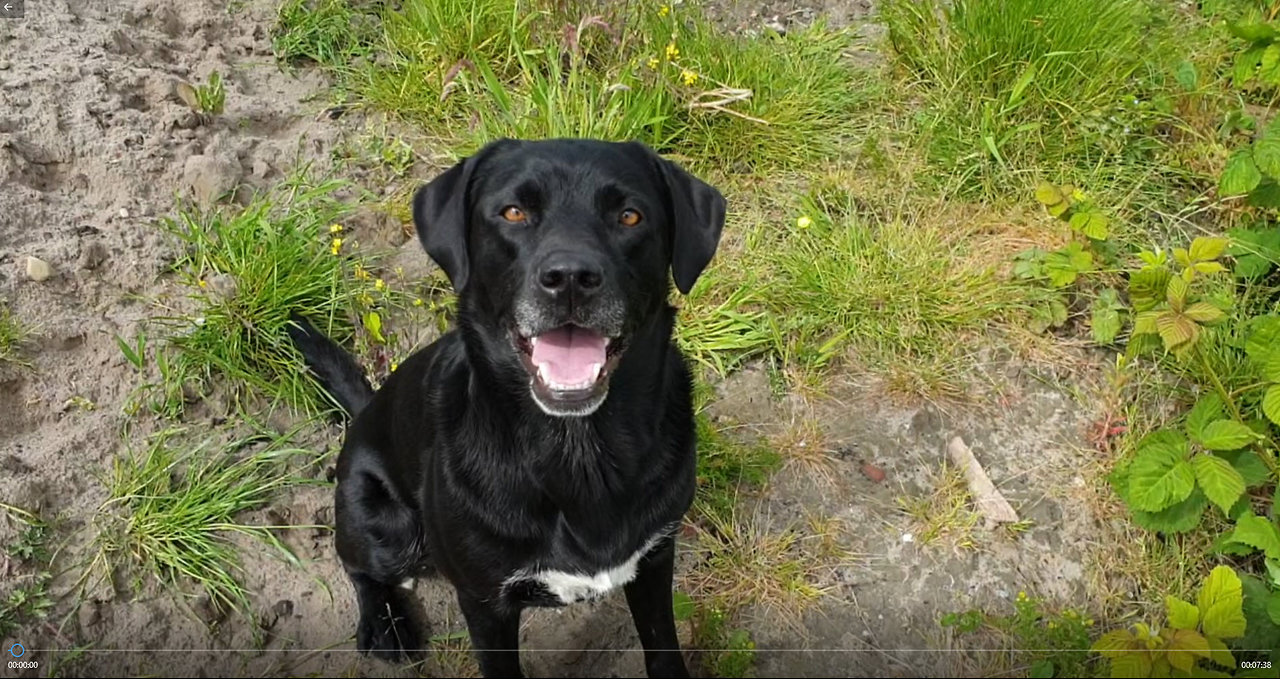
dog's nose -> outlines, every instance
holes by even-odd
[[[552,294],[571,293],[591,293],[603,285],[603,267],[590,261],[586,258],[565,254],[549,257],[540,269],[537,277],[538,283],[544,291]]]

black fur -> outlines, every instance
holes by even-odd
[[[643,646],[649,676],[688,676],[676,639],[671,598],[674,531],[692,501],[695,483],[695,442],[690,373],[671,337],[675,315],[667,301],[671,278],[686,293],[714,254],[726,211],[720,193],[642,145],[571,140],[524,142],[505,140],[491,144],[421,188],[413,203],[421,243],[451,279],[459,296],[457,328],[412,356],[373,394],[353,359],[303,321],[290,332],[323,385],[353,417],[338,463],[336,547],[359,599],[358,648],[390,659],[418,650],[420,643],[401,581],[438,572],[454,585],[485,676],[519,676],[517,649],[520,611],[527,606],[562,605],[562,598],[530,573],[545,570],[592,575],[619,566],[648,545],[625,592]],[[571,398],[554,389],[536,397],[528,354],[522,357],[522,339],[567,324],[596,329],[616,348],[590,395]],[[508,205],[519,206],[528,219],[514,224],[501,216]],[[569,288],[557,288],[551,270],[569,273]],[[636,209],[644,220],[626,227],[621,214]]]

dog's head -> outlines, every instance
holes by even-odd
[[[534,142],[502,140],[490,144],[420,188],[414,199],[414,219],[422,245],[449,277],[460,299],[460,322],[475,328],[485,356],[503,373],[528,382],[532,398],[545,413],[557,416],[585,416],[595,411],[607,396],[610,377],[634,335],[666,307],[669,270],[679,290],[686,295],[714,254],[724,222],[726,202],[718,191],[641,144],[560,139]]]

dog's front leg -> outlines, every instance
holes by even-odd
[[[522,677],[518,654],[520,609],[501,601],[497,596],[487,600],[458,591],[458,599],[467,624],[472,646],[475,650],[481,672],[484,677]]]
[[[672,591],[675,544],[674,538],[669,538],[642,559],[635,578],[625,586],[626,598],[644,650],[647,675],[652,679],[659,677],[689,677],[680,648],[675,626]]]

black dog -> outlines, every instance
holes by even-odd
[[[525,606],[557,606],[592,599],[622,585],[641,641],[649,676],[688,676],[677,640],[672,607],[673,535],[695,491],[695,438],[689,369],[673,342],[668,270],[680,291],[687,294],[717,248],[726,212],[721,193],[640,144],[573,140],[527,142],[504,140],[492,143],[427,184],[415,195],[413,213],[421,243],[449,277],[458,296],[457,328],[406,360],[375,395],[351,356],[302,321],[290,332],[323,385],[354,418],[338,461],[336,548],[359,597],[358,649],[393,660],[420,647],[403,588],[418,576],[440,572],[454,585],[484,676],[518,676],[518,621]]]

